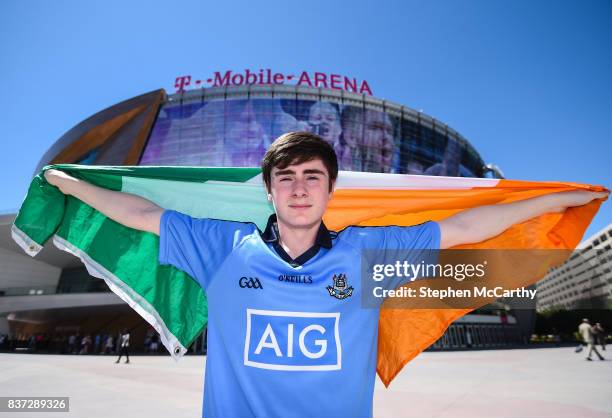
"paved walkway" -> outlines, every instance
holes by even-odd
[[[374,416],[383,418],[404,417],[432,418],[527,417],[612,417],[612,361],[584,361],[584,352],[576,355],[571,348],[542,348],[544,349],[424,353],[408,364],[387,390],[377,381],[374,404]],[[152,357],[132,356],[130,364],[114,364],[115,357],[12,354],[0,354],[0,396],[70,396],[70,413],[24,413],[0,415],[16,417],[84,417],[88,418],[131,417],[161,418],[176,417],[200,417],[205,356],[189,356],[176,363],[168,357]],[[612,353],[609,349],[605,354],[612,359]]]

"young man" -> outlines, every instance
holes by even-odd
[[[563,192],[509,204],[474,208],[438,222],[428,222],[412,227],[349,227],[337,233],[329,231],[321,220],[332,194],[338,172],[337,160],[332,147],[314,134],[302,132],[284,134],[271,145],[262,162],[263,175],[269,199],[276,210],[263,233],[253,224],[209,219],[198,219],[170,210],[166,210],[140,197],[99,188],[54,170],[45,172],[46,179],[65,193],[75,196],[116,221],[130,227],[160,235],[159,259],[161,264],[171,264],[186,272],[205,289],[209,304],[208,351],[203,411],[205,417],[371,417],[375,377],[379,310],[361,308],[360,258],[362,249],[436,249],[485,240],[500,233],[512,225],[547,212],[555,212],[605,197],[605,193]]]

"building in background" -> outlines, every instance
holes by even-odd
[[[537,310],[542,311],[559,308],[567,310],[576,309],[612,309],[612,224],[609,225],[582,242],[566,263],[553,269],[541,280],[537,284]]]
[[[55,142],[42,157],[34,172],[51,163],[71,163],[103,165],[253,166],[258,166],[267,148],[274,139],[284,132],[299,130],[314,132],[330,143],[338,154],[340,170],[473,177],[500,177],[500,172],[495,166],[485,164],[474,147],[456,131],[445,124],[419,111],[367,95],[337,89],[277,84],[261,84],[205,88],[168,95],[162,90],[154,91],[111,106],[76,125]],[[10,238],[10,230],[15,214],[0,215],[0,262],[4,268],[0,272],[0,333],[9,333],[14,337],[37,333],[79,332],[92,334],[130,329],[135,342],[143,340],[150,327],[106,287],[103,281],[90,276],[78,259],[48,244],[34,260],[26,256]],[[495,347],[527,340],[533,328],[533,309],[512,310],[512,301],[490,305],[457,321],[434,347]],[[204,346],[204,336],[195,349]]]

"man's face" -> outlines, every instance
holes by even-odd
[[[332,194],[329,188],[329,174],[323,163],[319,158],[296,165],[290,165],[283,169],[273,168],[271,174],[270,191],[267,198],[273,202],[279,223],[295,228],[309,228],[317,224],[322,218]]]

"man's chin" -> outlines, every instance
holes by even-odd
[[[322,220],[319,218],[313,219],[312,217],[300,216],[293,216],[290,221],[285,223],[290,227],[297,229],[307,229],[315,226]]]

